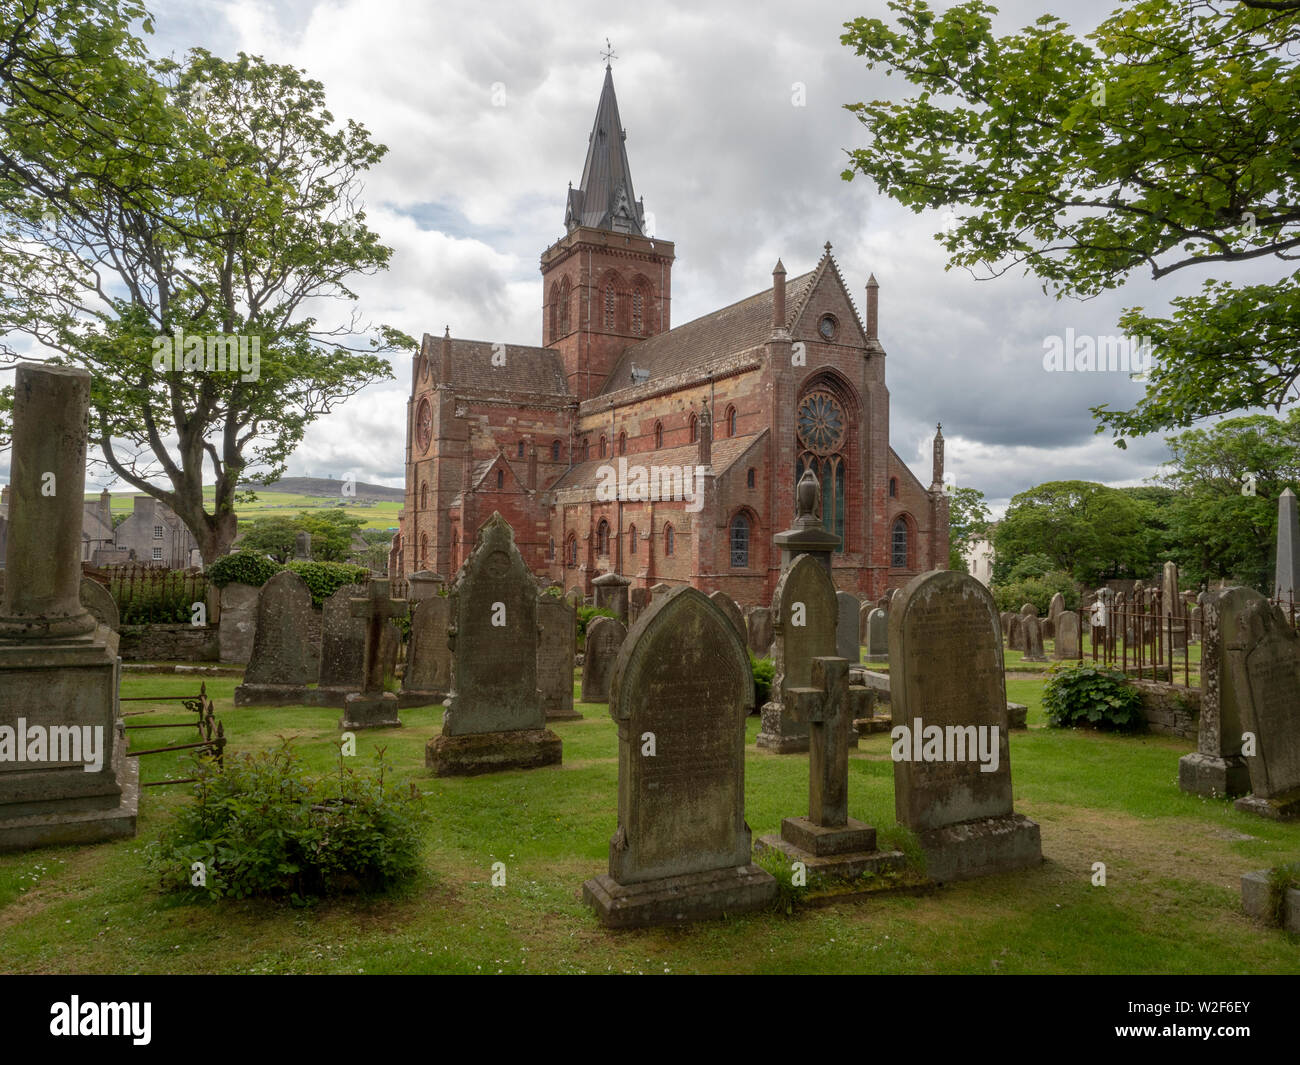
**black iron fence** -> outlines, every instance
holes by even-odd
[[[198,729],[198,742],[183,743],[142,750],[129,750],[126,757],[136,757],[189,750],[202,750],[212,755],[219,767],[224,768],[224,750],[226,743],[223,724],[216,719],[214,703],[207,697],[206,684],[201,684],[199,694],[191,696],[151,696],[121,697],[121,702],[140,701],[157,702],[179,700],[184,708],[196,716],[193,720],[159,723],[125,724],[127,732],[150,729]],[[145,787],[192,782],[198,778],[187,777],[148,782]],[[152,711],[124,711],[123,718],[141,715]]]
[[[121,623],[126,624],[169,623],[189,623],[193,621],[195,604],[204,603],[208,585],[206,575],[198,569],[174,570],[135,563],[128,563],[84,571],[85,575],[106,586],[118,607]]]

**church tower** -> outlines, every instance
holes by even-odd
[[[569,187],[565,218],[566,234],[542,254],[543,298],[543,344],[561,354],[569,389],[581,400],[597,395],[622,352],[630,345],[670,329],[670,275],[675,246],[648,234],[644,206],[635,196],[611,71],[608,62],[579,188]]]

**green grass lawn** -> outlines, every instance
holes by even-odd
[[[266,902],[190,902],[160,895],[143,864],[143,852],[188,795],[188,784],[143,790],[136,840],[0,856],[0,971],[15,973],[697,972],[1066,973],[1300,972],[1296,939],[1251,923],[1240,911],[1239,876],[1300,854],[1300,826],[1271,823],[1177,790],[1177,758],[1192,746],[1172,738],[1057,731],[1044,728],[1039,676],[1009,678],[1008,698],[1029,705],[1029,730],[1010,737],[1016,809],[1040,823],[1046,863],[1032,871],[955,884],[923,896],[880,896],[785,914],[761,914],[668,930],[606,932],[580,900],[582,880],[607,870],[609,836],[616,830],[617,738],[605,706],[578,704],[585,719],[553,725],[564,741],[564,766],[465,779],[434,780],[423,767],[423,747],[440,726],[441,707],[403,710],[403,728],[358,734],[358,764],[368,765],[381,745],[400,784],[416,783],[426,812],[422,875],[391,896],[346,898],[299,909]],[[233,708],[234,677],[204,677],[234,751],[264,748],[290,736],[314,772],[337,766],[337,710]],[[807,812],[807,755],[771,755],[752,746],[759,720],[748,720],[745,813],[755,836],[777,831],[783,817]],[[877,826],[885,843],[897,840],[888,734],[865,737],[850,759],[850,814]],[[127,674],[123,695],[185,694],[197,690],[198,677]],[[179,755],[143,758],[143,780],[185,775]],[[137,746],[159,746],[176,732],[133,733]],[[508,867],[505,887],[491,887],[491,866],[499,860]],[[1106,865],[1107,887],[1091,886],[1095,862]],[[182,719],[184,713],[160,703],[156,719]]]

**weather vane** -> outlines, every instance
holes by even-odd
[[[610,60],[617,57],[616,53],[614,52],[609,38],[607,36],[606,41],[606,50],[601,53],[607,67],[610,67]]]

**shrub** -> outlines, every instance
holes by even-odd
[[[264,555],[249,551],[239,551],[217,559],[206,570],[209,582],[219,588],[232,583],[241,583],[257,587],[261,586],[284,567]]]
[[[1145,723],[1141,708],[1141,694],[1120,671],[1084,666],[1053,666],[1043,692],[1043,706],[1052,727],[1068,727],[1089,726],[1100,730],[1133,731],[1143,728]]]
[[[382,750],[376,776],[363,776],[340,765],[337,778],[311,779],[302,775],[298,757],[286,740],[278,749],[229,757],[224,772],[208,757],[196,758],[195,804],[187,806],[148,851],[148,862],[165,890],[219,897],[268,897],[302,903],[314,896],[384,889],[414,874],[418,868],[417,800],[385,785]],[[190,883],[194,862],[204,862],[206,883],[200,886]]]
[[[608,617],[617,618],[617,614],[609,608],[581,605],[577,607],[577,618],[578,644],[579,648],[585,647],[585,640],[587,628],[590,620],[596,617]]]
[[[1054,571],[1038,577],[1028,577],[992,587],[991,591],[999,611],[1017,611],[1027,602],[1033,605],[1041,617],[1046,615],[1053,597],[1058,591],[1062,594],[1066,610],[1078,610],[1080,597],[1074,581],[1069,575],[1061,571]]]
[[[311,592],[314,607],[320,608],[329,597],[340,588],[350,584],[367,582],[370,576],[369,571],[364,567],[344,563],[307,561],[291,561],[286,567],[301,576]]]
[[[750,650],[749,655],[755,691],[755,698],[756,706],[760,708],[770,700],[771,685],[774,675],[774,661],[769,658],[757,658]]]
[[[1268,896],[1265,917],[1267,922],[1277,927],[1285,927],[1287,890],[1300,887],[1300,862],[1281,865],[1270,869],[1268,875]]]

